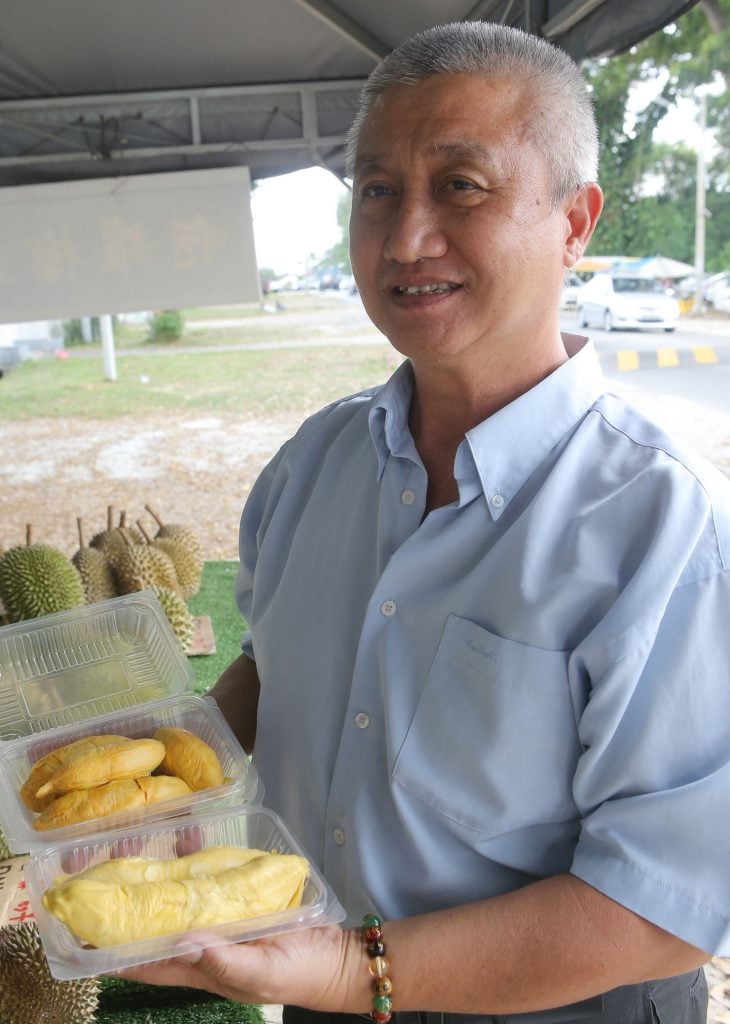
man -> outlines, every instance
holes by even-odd
[[[247,1001],[288,1004],[284,1021],[317,1020],[298,1006],[336,1014],[365,1014],[373,1006],[367,954],[356,923],[370,909],[383,917],[394,1014],[423,1011],[519,1021],[704,1021],[707,994],[701,967],[711,952],[727,954],[730,887],[727,865],[729,723],[720,710],[729,681],[730,497],[726,480],[608,393],[590,342],[558,331],[562,274],[582,256],[602,207],[596,179],[596,134],[586,88],[573,62],[543,41],[500,26],[470,23],[438,27],[402,45],[371,75],[349,143],[353,169],[352,264],[366,310],[406,360],[386,385],[336,403],[309,419],[263,471],[242,515],[238,604],[252,627],[241,656],[215,686],[215,696],[257,761],[270,805],[284,817],[347,908],[349,928],[328,927],[217,950],[136,972],[144,980],[200,986]]]

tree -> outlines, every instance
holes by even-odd
[[[336,217],[341,233],[341,237],[335,245],[325,253],[320,262],[320,266],[336,267],[345,273],[352,274],[349,253],[349,223],[352,201],[352,193],[348,187],[338,198]]]
[[[670,148],[654,143],[654,129],[678,97],[693,97],[698,86],[719,81],[726,84],[730,71],[730,0],[704,0],[675,23],[654,34],[625,54],[605,60],[585,62],[584,72],[592,89],[601,136],[601,181],[607,196],[607,206],[591,244],[593,252],[639,256],[659,252],[691,263],[694,258],[694,208],[696,155],[684,145]],[[718,154],[708,167],[706,205],[711,215],[706,224],[706,266],[709,271],[727,266],[730,231],[727,170],[730,153],[730,105],[726,90],[711,101],[707,126],[717,128]],[[629,102],[639,83],[655,82],[657,99],[632,119],[628,114]],[[647,181],[662,183],[651,195]]]

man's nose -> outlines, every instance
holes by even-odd
[[[392,218],[385,241],[383,254],[385,258],[402,264],[413,263],[420,259],[437,258],[444,256],[448,248],[447,237],[433,203],[425,198],[408,198],[404,197],[393,212]]]

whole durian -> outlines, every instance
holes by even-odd
[[[107,509],[107,529],[94,535],[89,543],[90,547],[100,550],[109,557],[115,552],[127,541],[133,544],[139,544],[143,542],[143,538],[135,528],[126,527],[126,512],[120,513],[119,526],[114,526],[114,507],[110,505]]]
[[[165,553],[173,563],[179,583],[180,594],[184,600],[196,595],[200,588],[203,566],[203,561],[186,546],[183,541],[174,537],[158,537],[153,540],[148,536],[142,523],[137,520],[137,526],[147,542],[157,549]]]
[[[195,558],[199,560],[202,568],[204,555],[201,543],[193,530],[185,525],[173,523],[165,524],[148,503],[145,508],[159,526],[155,539],[169,538],[181,541],[188,549]]]
[[[13,622],[34,618],[60,611],[85,605],[85,594],[80,574],[67,556],[49,545],[32,542],[32,528],[29,524],[26,533],[26,545],[12,548],[7,551],[0,562],[0,596],[8,619]]]
[[[110,558],[120,594],[130,594],[153,586],[164,587],[176,593],[180,592],[180,587],[173,563],[165,553],[144,542],[140,544],[132,544],[126,539],[117,549],[110,551]]]
[[[77,517],[77,523],[79,538],[79,548],[71,559],[80,574],[87,603],[92,603],[108,599],[117,596],[117,588],[111,564],[107,555],[99,548],[84,545],[84,540],[82,519]]]
[[[57,980],[51,975],[36,924],[30,920],[16,925],[8,925],[0,929],[0,1020],[5,1024],[85,1024],[93,1020],[99,1001],[99,983],[96,978],[68,981]]]
[[[181,596],[168,588],[154,586],[153,589],[174,632],[181,644],[185,653],[189,654],[191,650],[194,636],[194,619]]]

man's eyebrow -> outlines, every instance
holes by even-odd
[[[493,162],[495,158],[494,151],[477,140],[464,139],[450,142],[434,142],[427,147],[426,153],[451,160],[477,160],[485,162]],[[354,170],[356,175],[365,175],[382,171],[388,160],[387,154],[381,153],[364,154],[356,160]]]
[[[433,152],[439,155],[443,155],[450,159],[465,159],[494,160],[493,151],[486,147],[481,142],[474,140],[465,139],[446,143],[435,142],[428,148]]]
[[[355,175],[361,175],[373,173],[382,170],[385,159],[384,155],[378,154],[366,154],[361,157],[356,158],[354,169]]]

